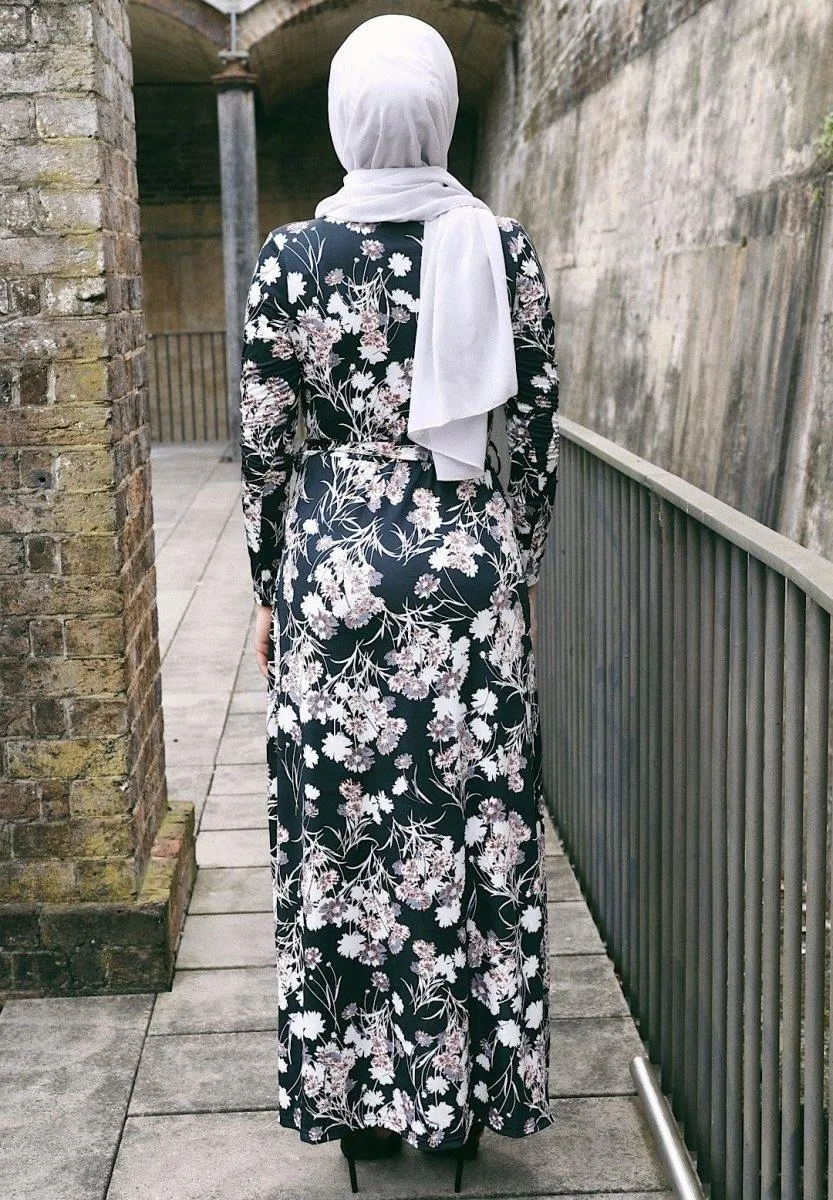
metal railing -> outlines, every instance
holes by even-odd
[[[229,437],[225,352],[225,333],[221,331],[148,334],[147,351],[151,438],[156,442],[219,440]]]
[[[830,902],[827,879],[831,814],[830,626],[833,609],[833,564],[563,416],[560,479],[551,544],[543,565],[539,604],[539,679],[547,787],[554,820],[697,1169],[715,1200],[753,1197],[822,1200],[833,1186],[829,1162]]]

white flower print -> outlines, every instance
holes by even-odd
[[[374,377],[371,372],[363,371],[358,371],[352,374],[351,380],[353,387],[357,390],[362,392],[366,391],[374,385]]]
[[[541,926],[542,916],[540,906],[529,906],[523,910],[521,917],[521,925],[529,932],[537,932]]]
[[[532,1029],[537,1029],[542,1023],[544,1012],[544,1006],[542,1000],[536,1000],[529,1004],[526,1009],[524,1017],[524,1021],[527,1026]]]
[[[340,939],[338,945],[339,953],[348,958],[357,958],[365,944],[365,939],[361,934],[355,933],[346,933]]]
[[[410,272],[412,264],[411,259],[404,254],[396,252],[391,255],[388,260],[388,265],[393,274],[398,277],[404,276]]]
[[[486,833],[487,827],[484,821],[478,816],[470,816],[466,823],[465,839],[467,845],[472,845],[483,839]]]
[[[305,295],[307,284],[300,272],[294,271],[288,274],[287,279],[288,302],[292,304],[296,303],[301,296]]]
[[[308,1041],[314,1041],[323,1033],[324,1025],[322,1014],[316,1011],[305,1011],[301,1013],[294,1013],[290,1019],[290,1027],[296,1035]]]
[[[259,271],[259,277],[261,282],[267,286],[273,284],[280,278],[281,270],[279,259],[274,256],[264,259]]]
[[[357,332],[361,324],[361,317],[359,312],[348,305],[343,296],[334,291],[330,296],[327,305],[327,312],[338,317],[343,331],[351,334]]]
[[[328,733],[322,745],[322,750],[325,755],[337,762],[344,760],[350,748],[350,742],[343,734],[333,733]]]
[[[392,362],[387,364],[385,374],[385,381],[392,395],[397,398],[405,398],[409,392],[409,382],[401,364],[397,362]]]
[[[476,691],[473,696],[473,706],[474,710],[483,715],[491,715],[495,713],[497,708],[498,700],[497,694],[489,688],[481,688]]]
[[[483,641],[489,639],[493,634],[496,622],[496,615],[494,611],[490,609],[485,609],[478,613],[474,619],[470,623],[471,636],[477,640]]]
[[[395,304],[400,305],[412,312],[418,312],[419,302],[418,298],[413,295],[405,289],[396,288],[391,291],[390,295],[392,300]]]
[[[446,1129],[451,1123],[454,1113],[453,1109],[448,1103],[443,1102],[429,1106],[426,1111],[425,1115],[428,1122],[440,1129]]]
[[[520,1044],[521,1036],[521,1031],[519,1026],[515,1020],[500,1020],[497,1026],[497,1036],[498,1040],[502,1045],[509,1046],[516,1046]]]

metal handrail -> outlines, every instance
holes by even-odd
[[[690,483],[561,414],[559,425],[564,436],[675,505],[703,524],[793,581],[829,613],[833,614],[833,562],[806,548]]]
[[[645,1055],[634,1055],[629,1064],[631,1075],[643,1105],[647,1120],[676,1196],[681,1200],[703,1200],[704,1193],[665,1097],[662,1092],[651,1062]]]
[[[562,415],[559,481],[550,546],[541,567],[537,651],[546,789],[555,825],[614,966],[665,1096],[713,1200],[821,1200],[831,1179],[829,1139],[831,930],[827,877],[832,814],[831,617],[833,610],[833,563]]]

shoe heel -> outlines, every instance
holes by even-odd
[[[354,1194],[358,1192],[357,1178],[356,1174],[355,1159],[349,1155],[347,1157],[349,1172],[351,1187],[351,1189]]]
[[[465,1159],[465,1145],[459,1149],[456,1161],[456,1167],[454,1189],[455,1194],[461,1191],[462,1176]]]

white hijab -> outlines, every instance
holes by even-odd
[[[485,469],[488,411],[517,393],[517,376],[502,241],[493,212],[445,169],[458,106],[457,72],[449,46],[433,26],[408,15],[386,14],[364,21],[344,40],[331,61],[328,91],[329,126],[336,154],[347,171],[342,188],[316,205],[315,216],[368,222],[424,220],[419,303],[408,422],[408,437],[432,451],[438,480],[471,478]]]

